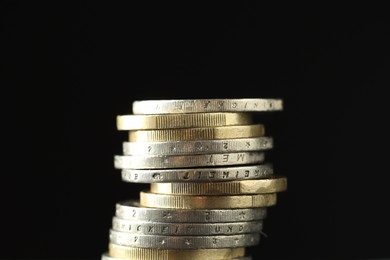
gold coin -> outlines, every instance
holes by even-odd
[[[160,194],[142,191],[140,193],[140,205],[143,207],[170,208],[187,209],[217,209],[240,208],[266,207],[275,205],[277,201],[277,193],[242,195],[211,195],[213,196],[205,195],[186,195]]]
[[[230,126],[208,127],[189,128],[177,129],[149,130],[129,130],[129,142],[162,142],[175,141],[198,140],[226,139],[241,138],[245,138],[260,137],[265,135],[265,129],[264,125],[260,124],[249,124],[251,125]]]
[[[142,248],[125,246],[119,245],[113,243],[109,243],[109,256],[122,259],[143,260],[147,259],[150,260],[167,260],[186,259],[190,260],[221,259],[229,259],[241,257],[245,255],[245,247],[233,248],[209,249],[182,249],[178,250],[172,249]]]
[[[203,127],[238,125],[252,124],[252,118],[250,114],[246,113],[204,113],[182,114],[145,115],[121,115],[117,116],[117,130],[155,129],[165,129],[180,128]]]
[[[272,193],[284,191],[287,189],[287,178],[283,177],[270,177],[272,178],[248,180],[218,182],[187,182],[165,183],[151,183],[150,193],[169,194],[198,195],[212,195],[235,194],[255,194]]]

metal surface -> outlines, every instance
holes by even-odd
[[[118,169],[155,169],[178,168],[203,167],[216,166],[243,165],[263,163],[264,159],[264,152],[242,152],[240,153],[208,154],[180,155],[145,156],[139,156],[123,155],[125,156],[118,155],[114,156],[114,167]]]
[[[240,111],[249,112],[278,111],[283,110],[283,101],[280,99],[247,98],[241,98],[239,99],[192,99],[170,100],[137,100],[132,103],[132,110],[134,114],[154,114],[177,113],[187,113],[210,112],[219,112],[223,111],[242,112]]]
[[[253,221],[266,219],[267,213],[267,208],[265,207],[234,209],[173,209],[159,208],[141,207],[139,201],[133,200],[128,200],[116,203],[116,208],[115,215],[120,218],[136,221],[162,222],[167,223],[169,222],[174,223],[179,223],[183,222],[190,223],[213,223],[234,222]]]
[[[261,137],[265,135],[265,129],[264,125],[260,124],[252,124],[248,125],[232,126],[208,127],[184,128],[176,129],[150,130],[129,130],[129,142],[158,142],[177,141],[200,140],[227,139],[244,138],[248,138]]]
[[[251,194],[272,193],[285,191],[287,188],[287,178],[283,177],[278,177],[274,176],[273,178],[269,178],[253,180],[247,180],[223,182],[203,183],[192,182],[186,183],[152,183],[149,190],[153,193],[171,194],[182,195],[205,195],[242,194]]]
[[[111,243],[127,246],[146,248],[176,249],[196,249],[219,248],[227,248],[246,247],[258,245],[260,241],[260,233],[253,233],[234,235],[206,236],[173,236],[151,235],[136,235],[128,233],[120,232],[110,229],[109,234],[109,239]]]
[[[185,141],[180,142],[176,141],[168,142],[123,142],[123,155],[169,155],[192,154],[222,153],[240,152],[253,151],[268,150],[273,148],[273,141],[272,137],[261,137],[257,138],[226,139],[218,140],[207,140]]]
[[[180,259],[197,260],[206,260],[210,259],[217,260],[222,259],[237,259],[245,256],[245,247],[231,248],[209,249],[166,249],[146,248],[142,248],[125,246],[109,243],[109,256],[125,259],[140,260],[170,260],[168,259],[176,260]]]
[[[244,113],[198,113],[194,114],[176,114],[154,115],[121,115],[117,116],[117,129],[120,130],[152,129],[166,129],[179,128],[202,127],[224,126],[235,125],[241,125],[252,124],[253,122],[251,115]]]
[[[269,163],[263,163],[265,164],[239,166],[219,167],[194,168],[164,169],[151,170],[145,169],[146,170],[138,169],[122,169],[122,180],[126,182],[143,183],[156,183],[179,182],[218,182],[233,181],[251,179],[267,178],[273,175],[273,166]]]
[[[157,194],[144,191],[140,191],[140,205],[146,207],[169,208],[194,209],[213,209],[242,208],[265,207],[269,207],[275,205],[277,201],[277,193],[246,195],[192,195],[181,196],[183,195],[161,194]]]
[[[191,235],[195,236],[200,235],[204,236],[213,235],[227,235],[260,232],[262,231],[263,223],[262,221],[234,222],[210,223],[206,225],[203,223],[193,223],[189,222],[183,223],[158,222],[146,221],[137,221],[113,217],[112,224],[112,229],[116,231],[144,235]]]

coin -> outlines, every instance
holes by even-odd
[[[202,167],[213,166],[243,165],[260,163],[264,161],[264,152],[250,152],[215,154],[204,154],[184,155],[140,156],[134,156],[130,155],[126,156],[122,156],[118,155],[114,157],[114,166],[118,169],[154,169],[177,168]]]
[[[123,169],[121,173],[123,181],[127,182],[142,183],[156,183],[179,182],[214,182],[251,179],[266,178],[273,175],[273,169],[272,164],[268,163],[263,164],[220,167],[194,168],[162,169],[157,169],[153,170],[145,169]]]
[[[252,112],[275,111],[279,111],[283,110],[283,101],[279,99],[249,98],[242,98],[238,99],[192,99],[170,100],[135,100],[132,104],[132,110],[134,114],[155,114],[178,113],[189,113],[212,112],[230,111],[235,112]]]
[[[253,124],[252,116],[247,113],[226,113],[207,113],[185,114],[175,114],[153,115],[121,115],[117,116],[117,130],[155,129],[187,128],[194,127],[208,127],[217,126],[240,125]]]
[[[215,260],[230,259],[236,259],[245,256],[246,247],[229,248],[207,249],[169,249],[147,248],[132,247],[126,246],[116,245],[118,244],[109,243],[109,254],[111,257],[115,257],[123,259],[142,260],[176,260],[180,259],[199,260],[211,259]]]
[[[205,195],[185,195],[187,196],[168,194],[158,194],[145,191],[140,191],[140,205],[144,207],[170,208],[193,209],[215,209],[242,208],[263,207],[267,207],[275,205],[277,200],[277,194],[275,193],[243,195],[215,195],[211,196]]]
[[[184,182],[176,183],[152,183],[149,190],[153,193],[168,194],[197,195],[212,195],[235,194],[251,194],[272,193],[284,191],[287,189],[287,178],[280,176],[273,176],[275,177],[261,179],[219,182],[207,183],[192,182],[182,183]]]
[[[206,224],[202,223],[191,223],[187,222],[183,223],[158,222],[144,221],[138,221],[123,219],[117,217],[113,217],[112,224],[112,229],[116,231],[145,235],[193,235],[195,236],[200,235],[204,236],[211,235],[227,235],[248,233],[261,232],[263,225],[263,221],[228,222],[220,223],[210,223]]]
[[[201,249],[187,250],[182,249],[178,250],[174,250],[174,251],[183,252],[183,255],[179,253],[180,257],[176,257],[176,254],[174,254],[173,258],[159,258],[159,254],[157,258],[149,258],[148,254],[146,258],[141,257],[139,258],[118,258],[111,256],[110,256],[108,252],[107,252],[103,254],[102,253],[101,260],[122,260],[126,259],[137,260],[171,260],[169,259],[176,260],[186,260],[188,259],[187,254],[191,255],[192,254],[187,251],[208,250],[218,250],[216,249]],[[252,260],[252,257],[248,256],[242,256],[244,257],[232,258],[211,258],[214,260],[228,260],[226,259],[233,260]],[[203,254],[198,255],[194,256],[195,257],[190,259],[192,260],[204,260],[206,256],[203,256]],[[162,249],[158,249],[158,251],[163,251]]]
[[[273,148],[273,141],[272,137],[259,137],[257,138],[245,138],[233,139],[211,140],[202,140],[184,141],[180,142],[176,141],[166,142],[123,142],[123,155],[167,155],[190,154],[220,153],[240,152],[251,151],[268,150]]]
[[[159,142],[178,141],[201,140],[224,139],[246,138],[261,137],[265,135],[265,130],[264,125],[260,124],[249,124],[251,125],[230,126],[208,127],[187,128],[175,129],[151,130],[129,130],[129,142]]]
[[[120,218],[136,221],[165,222],[163,223],[180,223],[184,222],[191,223],[213,223],[234,222],[253,221],[266,219],[267,214],[267,208],[263,207],[252,208],[232,209],[175,209],[159,208],[141,207],[139,201],[133,200],[128,200],[116,203],[116,208],[115,215]]]
[[[196,236],[173,236],[151,235],[136,235],[128,233],[115,231],[110,228],[109,235],[109,242],[112,243],[125,246],[148,248],[173,249],[196,249],[219,248],[227,248],[248,247],[258,245],[260,238],[260,233],[252,233],[233,235]]]

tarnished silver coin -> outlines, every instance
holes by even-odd
[[[273,169],[272,164],[268,163],[263,164],[238,166],[224,167],[189,168],[167,169],[156,169],[152,170],[146,169],[123,169],[121,173],[122,180],[126,182],[143,183],[157,183],[180,182],[217,182],[232,181],[267,178],[273,175]]]
[[[136,221],[161,222],[168,223],[180,223],[184,222],[189,223],[216,223],[233,222],[256,221],[265,219],[267,215],[267,207],[257,208],[227,209],[174,209],[141,207],[139,201],[133,200],[128,200],[126,201],[118,202],[116,205],[116,209],[115,213],[116,217],[129,220]]]
[[[220,112],[254,112],[277,111],[283,110],[283,101],[280,99],[252,98],[243,98],[239,99],[191,99],[169,100],[137,100],[132,103],[132,108],[133,114],[161,114],[184,113]]]
[[[228,235],[261,232],[263,227],[263,223],[262,220],[257,221],[235,222],[211,223],[179,223],[140,221],[129,220],[116,217],[113,217],[112,224],[112,229],[116,231],[124,232],[143,235],[171,235],[175,236],[184,235],[196,236],[201,235],[201,236],[218,235]]]
[[[118,169],[155,169],[178,168],[203,167],[214,166],[219,166],[242,165],[263,163],[264,159],[264,152],[253,151],[251,152],[225,153],[221,154],[208,154],[186,155],[172,155],[150,156],[116,155],[114,158],[114,166]]]
[[[224,153],[256,151],[273,149],[273,141],[272,137],[260,137],[256,138],[240,138],[236,139],[214,140],[179,141],[165,142],[123,142],[123,155],[169,155],[192,154],[201,154]]]
[[[191,249],[214,248],[223,248],[248,247],[258,245],[260,241],[260,233],[252,233],[233,235],[196,236],[185,236],[141,235],[115,231],[110,228],[109,235],[109,241],[115,244],[134,247],[150,248],[173,249]]]

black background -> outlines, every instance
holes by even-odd
[[[358,12],[350,6],[342,10],[337,6],[320,6],[307,10],[307,6],[267,5],[259,1],[168,3],[124,3],[85,1],[72,4],[55,1],[44,3],[3,1],[1,6],[2,26],[1,39],[2,107],[3,153],[0,257],[7,259],[98,259],[108,246],[108,231],[117,201],[137,197],[139,191],[148,186],[121,182],[119,171],[113,168],[113,156],[120,153],[127,133],[116,131],[116,115],[131,113],[131,101],[144,99],[276,97],[284,99],[284,111],[267,114],[255,114],[256,120],[266,124],[268,134],[274,136],[275,148],[270,155],[277,172],[288,177],[289,189],[278,196],[278,204],[270,209],[264,228],[266,234],[259,246],[248,249],[255,259],[361,259],[390,257],[389,236],[388,128],[389,44],[389,23],[378,6],[371,12],[363,5]]]

